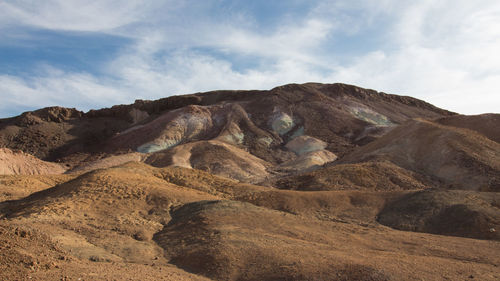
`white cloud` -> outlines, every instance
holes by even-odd
[[[109,31],[138,21],[147,19],[146,13],[156,5],[159,1],[147,1],[129,0],[125,1],[113,0],[50,0],[38,1],[17,0],[13,1],[4,1],[0,2],[0,24],[12,26],[21,25],[54,30],[81,31],[93,32],[98,31]]]
[[[8,75],[0,75],[0,93],[2,93],[2,102],[0,105],[0,110],[3,114],[8,113],[14,108],[25,109],[34,109],[49,106],[57,106],[74,107],[87,110],[97,106],[109,106],[119,102],[128,102],[125,95],[115,86],[117,84],[107,83],[85,73],[66,73],[56,69],[44,67],[44,75],[25,79]]]
[[[333,27],[331,23],[317,19],[306,19],[302,21],[296,22],[292,25],[281,26],[273,33],[264,35],[254,32],[236,28],[230,28],[224,31],[225,36],[220,36],[220,34],[210,34],[216,38],[211,39],[208,44],[225,50],[230,53],[236,53],[246,55],[255,55],[271,59],[292,59],[312,63],[319,63],[318,59],[314,56],[314,52],[324,41]]]
[[[466,1],[421,1],[410,5],[404,9],[396,19],[390,42],[394,46],[388,51],[382,50],[358,57],[354,64],[342,67],[333,77],[346,81],[400,94],[416,96],[442,107],[462,113],[473,114],[487,112],[498,112],[500,107],[500,83],[495,83],[500,75],[500,34],[500,1],[480,1],[481,3]]]
[[[233,69],[231,62],[194,52],[184,50],[160,59],[154,57],[154,53],[150,56],[138,55],[131,53],[125,54],[115,61],[110,68],[116,71],[115,75],[123,82],[123,86],[142,98],[152,97],[157,98],[173,94],[184,94],[199,91],[205,91],[221,89],[267,89],[278,85],[287,83],[291,80],[304,82],[309,81],[315,77],[308,64],[300,61],[283,59],[273,63],[267,63],[259,68],[240,72]]]

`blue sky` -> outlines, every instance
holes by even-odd
[[[47,106],[58,105],[86,110],[124,103],[131,103],[136,99],[156,99],[170,95],[222,89],[269,89],[282,84],[314,81],[327,83],[342,82],[396,94],[413,96],[465,115],[500,111],[500,2],[495,0],[398,1],[394,0],[314,0],[237,1],[219,0],[170,0],[130,1],[102,0],[98,1],[66,0],[26,1],[0,0],[0,118]]]

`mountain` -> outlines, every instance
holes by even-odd
[[[268,91],[219,91],[171,97],[154,101],[137,101],[131,105],[122,105],[85,113],[72,109],[53,107],[25,113],[17,117],[0,120],[0,146],[24,151],[44,160],[65,163],[68,167],[73,168],[114,155],[136,152],[147,154],[146,162],[159,167],[173,164],[198,169],[248,182],[260,183],[275,174],[287,174],[316,168],[345,155],[358,146],[369,142],[400,124],[414,118],[436,118],[455,115],[414,98],[391,95],[344,84],[323,84],[310,83],[301,85],[294,84],[278,87]]]
[[[280,86],[268,91],[217,91],[170,97],[154,101],[138,100],[133,104],[83,112],[61,107],[44,108],[0,121],[0,279],[79,280],[127,279],[134,280],[500,280],[500,235],[500,114],[465,116],[441,109],[418,99],[388,94],[344,84],[305,83]]]

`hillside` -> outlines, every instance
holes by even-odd
[[[25,113],[17,117],[0,120],[0,147],[18,149],[44,160],[63,163],[71,169],[114,155],[133,152],[146,154],[153,159],[147,162],[160,166],[176,163],[181,166],[197,168],[217,174],[255,183],[264,181],[275,173],[290,173],[305,170],[315,169],[348,153],[358,146],[370,142],[394,127],[413,118],[438,118],[454,114],[413,98],[386,94],[345,84],[325,84],[308,83],[281,86],[268,91],[219,91],[171,97],[154,101],[137,100],[134,104],[116,106],[108,109],[94,110],[85,113],[72,109],[53,107]],[[155,152],[162,152],[162,157],[156,156]],[[231,172],[221,172],[227,169],[236,169]],[[209,156],[208,151],[219,151]],[[163,151],[176,147],[175,151]],[[241,163],[241,159],[252,159]],[[222,161],[221,158],[234,160]]]
[[[26,175],[49,174],[61,174],[65,172],[67,168],[62,165],[54,163],[43,161],[31,155],[27,154],[22,151],[13,151],[7,148],[0,148],[0,175],[10,175],[17,174]]]
[[[382,93],[350,85],[309,83],[284,85],[267,91],[218,91],[170,97],[154,101],[138,100],[133,104],[83,112],[61,107],[44,108],[0,121],[0,279],[5,280],[436,280],[500,280],[500,246],[500,113],[469,116],[455,114],[414,98]]]
[[[0,265],[7,269],[2,275],[14,269],[5,267],[6,263],[15,264],[21,275],[44,279],[56,275],[96,280],[114,273],[133,280],[163,278],[194,278],[192,273],[216,280],[274,280],[279,279],[306,280],[327,279],[333,276],[339,280],[414,280],[420,278],[435,280],[444,278],[463,279],[471,275],[482,280],[494,280],[499,272],[496,266],[500,261],[496,254],[500,249],[498,242],[465,239],[397,231],[377,224],[377,214],[382,211],[381,221],[385,218],[384,206],[389,202],[399,202],[407,193],[355,192],[319,192],[275,191],[271,188],[245,185],[205,173],[183,168],[155,168],[139,163],[130,163],[122,166],[86,173],[74,179],[16,201],[5,202],[0,205],[3,224],[1,238],[14,247],[0,256]],[[152,270],[139,277],[135,273],[145,271],[145,265]],[[123,269],[124,264],[130,264],[128,271]],[[54,246],[40,246],[51,242]],[[426,268],[425,273],[418,268]]]
[[[341,163],[353,163],[371,161],[387,160],[403,168],[434,177],[442,182],[441,186],[453,189],[462,189],[484,191],[500,191],[500,143],[489,139],[475,131],[450,126],[446,126],[426,120],[414,120],[396,128],[379,139],[360,148],[342,159]]]

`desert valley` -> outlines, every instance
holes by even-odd
[[[500,114],[460,115],[411,97],[388,94],[345,84],[305,83],[280,86],[270,90],[236,91],[217,91],[169,97],[153,101],[139,100],[132,104],[83,112],[73,108],[49,107],[0,120],[0,280],[500,280]]]

